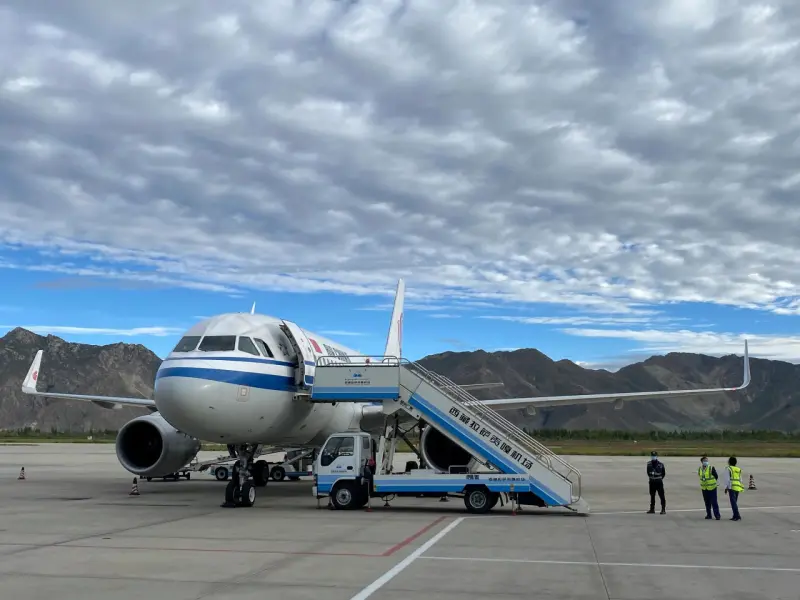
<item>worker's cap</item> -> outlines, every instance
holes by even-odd
[[[655,451],[651,451],[651,457],[657,457],[658,455],[659,454]]]

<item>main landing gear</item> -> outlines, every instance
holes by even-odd
[[[229,447],[231,453],[236,453],[238,461],[234,466],[231,481],[227,484],[225,492],[225,502],[220,506],[229,508],[236,507],[252,507],[256,498],[256,487],[262,487],[266,486],[269,470],[269,465],[265,460],[254,461],[254,457],[260,452],[260,445],[239,445],[234,447]]]

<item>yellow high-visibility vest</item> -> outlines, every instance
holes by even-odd
[[[730,473],[731,483],[731,487],[730,488],[732,491],[741,492],[744,490],[743,485],[741,479],[741,468],[734,466],[727,466]]]
[[[713,477],[712,472],[712,466],[705,467],[705,468],[701,466],[698,470],[698,473],[700,478],[701,490],[713,490],[717,488],[718,484],[717,480]]]

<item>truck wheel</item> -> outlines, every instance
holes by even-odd
[[[277,481],[281,481],[285,478],[286,474],[285,469],[280,466],[274,466],[271,472],[271,476],[273,480]]]
[[[152,477],[148,476],[147,478],[146,476],[146,480],[149,482],[152,481]]]
[[[464,500],[465,505],[468,512],[478,514],[482,514],[487,512],[491,509],[489,494],[486,488],[480,487],[467,490]]]
[[[265,460],[260,460],[255,462],[253,466],[253,481],[257,487],[263,487],[267,485],[267,481],[268,465]]]
[[[214,472],[215,476],[218,481],[223,481],[228,479],[229,475],[228,469],[224,465],[216,468]]]
[[[351,482],[346,482],[337,485],[334,489],[331,497],[334,508],[342,510],[351,510],[357,507],[359,498],[355,491],[355,485]]]
[[[185,477],[187,481],[190,480],[191,476],[191,473],[189,472],[188,471],[185,475]]]

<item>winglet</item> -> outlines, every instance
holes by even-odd
[[[254,301],[253,305],[252,305],[250,313],[251,315],[255,314],[256,302]]]
[[[744,367],[743,378],[743,382],[739,389],[743,389],[747,387],[751,380],[751,374],[749,361],[748,342],[745,338],[744,360],[743,358]]]
[[[43,354],[43,350],[38,350],[24,380],[22,386],[22,392],[28,394],[37,394],[37,383]]]
[[[404,299],[405,283],[401,277],[398,281],[388,335],[384,352],[384,356],[390,356],[398,358],[402,358],[402,336],[404,305]]]

